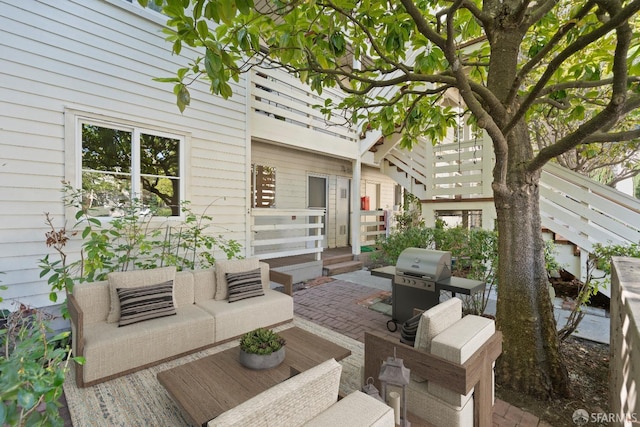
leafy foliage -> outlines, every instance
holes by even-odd
[[[480,314],[485,311],[491,291],[497,287],[496,269],[498,260],[497,233],[481,229],[466,229],[461,227],[447,228],[442,227],[432,228],[422,226],[408,228],[394,232],[386,240],[378,242],[379,252],[376,256],[388,265],[394,265],[402,252],[408,248],[427,248],[451,252],[453,261],[452,275],[482,281],[490,285],[483,293],[463,298],[465,312],[469,313]]]
[[[48,323],[51,318],[46,313],[20,305],[18,310],[11,312],[5,311],[0,319],[2,326],[0,330],[0,342],[2,346],[0,350],[0,424],[16,426],[63,426],[64,422],[59,414],[59,400],[63,392],[63,384],[70,360],[75,360],[79,363],[84,363],[82,358],[72,358],[69,346],[69,331],[53,336]]]
[[[277,351],[286,344],[286,341],[277,333],[270,329],[262,328],[258,328],[243,335],[240,340],[240,348],[244,351],[248,353],[263,355],[267,355]]]
[[[56,229],[53,224],[54,220],[48,213],[44,214],[51,229],[46,234],[46,244],[57,252],[59,258],[54,260],[47,254],[40,262],[40,277],[48,276],[47,280],[51,290],[49,297],[51,301],[57,302],[57,292],[64,291],[71,292],[74,284],[78,283],[105,280],[108,272],[138,269],[149,269],[164,266],[176,266],[179,270],[211,267],[215,262],[215,251],[221,250],[228,259],[239,256],[241,244],[233,239],[226,239],[220,234],[214,235],[208,230],[214,218],[205,213],[198,216],[191,211],[185,201],[181,207],[185,220],[181,223],[157,219],[151,214],[141,215],[141,206],[135,199],[123,207],[122,215],[104,222],[97,218],[90,216],[88,209],[82,204],[82,192],[65,185],[64,190],[66,205],[76,209],[76,224],[70,231],[65,228]],[[80,258],[74,261],[69,261],[65,246],[76,236],[80,236],[82,240]]]

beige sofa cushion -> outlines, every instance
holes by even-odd
[[[226,273],[239,273],[254,270],[260,267],[260,263],[258,258],[249,258],[247,259],[220,260],[215,262],[216,284],[216,289],[214,297],[215,300],[225,300],[228,296],[228,287],[226,279]]]
[[[227,427],[297,426],[302,425],[328,408],[337,401],[342,366],[332,358],[318,365],[274,386],[208,422],[208,427],[222,426]]]
[[[210,314],[192,304],[188,306],[178,307],[174,316],[159,318],[122,327],[115,323],[98,322],[84,327],[84,355],[87,361],[83,368],[84,381],[89,382],[130,370],[203,347],[215,342],[214,319]]]
[[[120,272],[111,272],[107,276],[109,286],[110,302],[110,310],[107,319],[107,323],[114,323],[119,321],[120,317],[120,305],[116,289],[119,288],[129,288],[154,285],[175,279],[176,271],[175,266],[143,270],[139,270]],[[174,306],[178,306],[174,296]]]
[[[220,341],[238,336],[246,332],[259,327],[264,327],[292,320],[293,316],[293,298],[275,290],[268,289],[264,291],[265,295],[230,303],[226,300],[209,300],[197,302],[197,306],[201,307],[215,318],[216,341]]]
[[[350,426],[348,427],[395,427],[394,413],[391,407],[372,397],[360,391],[354,391],[305,424],[304,427]]]
[[[414,347],[425,351],[430,352],[431,348],[431,343],[434,337],[439,334],[462,318],[462,303],[460,299],[456,298],[453,298],[438,304],[423,313],[418,325]]]

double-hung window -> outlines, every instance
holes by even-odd
[[[140,127],[122,125],[87,120],[81,122],[81,176],[83,195],[83,200],[91,215],[100,217],[113,216],[120,216],[132,205],[142,214],[150,213],[161,216],[179,216],[181,211],[180,206],[183,190],[183,158],[184,136],[170,134]]]

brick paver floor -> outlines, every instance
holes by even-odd
[[[399,339],[399,331],[392,333],[388,331],[387,326],[388,316],[368,308],[365,302],[372,295],[381,292],[373,288],[341,280],[335,280],[331,281],[321,280],[319,285],[311,281],[306,288],[300,289],[294,292],[294,311],[295,315],[302,317],[364,343],[364,331],[374,331],[383,332]],[[493,427],[551,427],[548,423],[529,413],[504,401],[496,399],[493,416]]]

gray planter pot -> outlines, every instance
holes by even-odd
[[[271,369],[282,363],[285,357],[285,347],[283,346],[277,351],[267,355],[261,355],[250,353],[240,350],[240,355],[239,360],[242,365],[250,369],[257,370]]]

